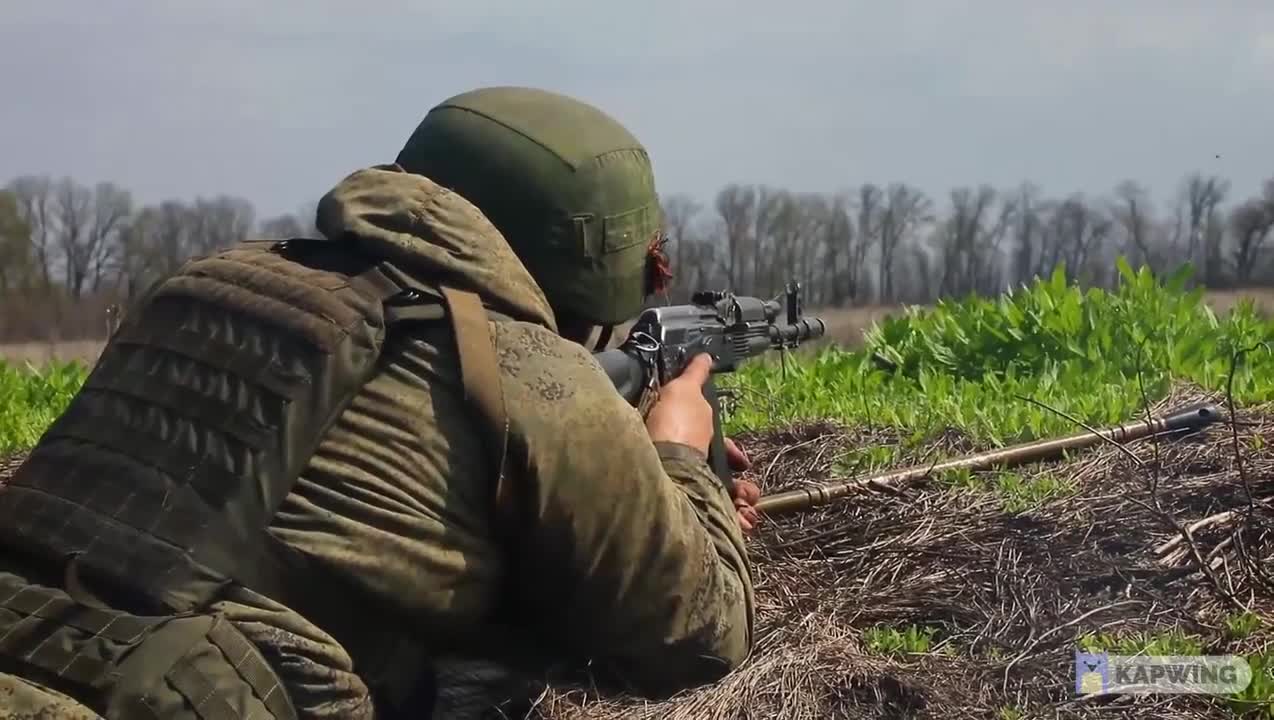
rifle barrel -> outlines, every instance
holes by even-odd
[[[810,488],[793,490],[762,497],[756,507],[762,513],[772,516],[827,504],[870,487],[889,487],[916,481],[934,473],[954,469],[982,470],[1023,464],[1059,455],[1066,450],[1081,449],[1109,440],[1118,443],[1134,441],[1154,434],[1198,430],[1218,420],[1221,415],[1219,408],[1209,403],[1183,408],[1162,417],[1117,425],[1093,432],[1085,432],[1063,437],[1029,442],[927,465],[911,467]]]

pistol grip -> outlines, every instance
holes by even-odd
[[[721,420],[721,408],[718,393],[713,378],[709,377],[702,387],[703,394],[713,411],[713,434],[708,451],[708,463],[725,487],[732,495],[734,490],[732,475],[727,459]]]

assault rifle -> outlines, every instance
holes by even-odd
[[[1174,409],[1164,415],[1059,437],[1041,439],[930,464],[913,466],[866,476],[836,481],[825,485],[791,490],[762,497],[756,507],[761,513],[770,516],[803,511],[840,500],[864,491],[877,490],[896,493],[904,486],[949,470],[960,469],[975,471],[1010,467],[1060,456],[1066,452],[1087,448],[1102,443],[1124,444],[1150,437],[1186,435],[1201,431],[1223,418],[1220,407],[1207,402]]]
[[[823,336],[826,324],[819,318],[803,316],[799,283],[789,282],[784,290],[784,302],[737,295],[729,292],[703,291],[694,293],[689,304],[651,308],[641,312],[620,347],[596,353],[595,357],[625,399],[645,414],[655,399],[660,386],[678,376],[695,356],[707,352],[713,357],[712,374],[733,372],[746,360],[772,350],[784,350],[798,347],[802,342]],[[708,455],[709,464],[725,486],[733,490],[733,480],[726,459],[721,422],[720,393],[710,377],[702,390],[714,413],[714,432]]]

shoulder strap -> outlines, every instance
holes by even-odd
[[[382,304],[387,332],[392,334],[398,326],[415,322],[435,322],[447,317],[457,346],[465,397],[487,434],[486,442],[496,476],[495,495],[497,510],[506,510],[511,500],[505,471],[508,431],[508,421],[498,363],[488,323],[489,318],[502,316],[486,309],[477,293],[443,284],[431,287],[416,280],[384,263],[379,263],[349,279],[365,293]],[[288,247],[284,242],[278,250]]]
[[[465,395],[488,431],[487,439],[496,475],[495,497],[497,509],[506,509],[510,500],[505,474],[505,461],[508,433],[508,418],[501,383],[498,363],[488,324],[488,313],[475,293],[445,286],[440,289],[447,306],[458,351]]]

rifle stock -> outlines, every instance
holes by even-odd
[[[808,488],[787,491],[762,497],[757,504],[758,511],[769,516],[800,511],[827,504],[871,487],[890,488],[922,479],[934,473],[955,469],[984,470],[999,467],[1009,467],[1058,456],[1065,451],[1085,448],[1107,441],[1119,443],[1135,441],[1158,433],[1181,433],[1197,431],[1221,419],[1220,408],[1210,404],[1200,404],[1179,409],[1162,417],[1117,425],[1100,430],[1024,443],[922,466],[915,466]]]

